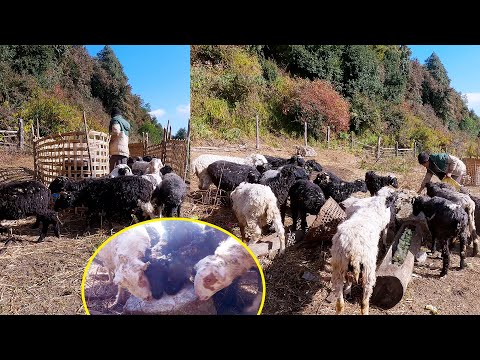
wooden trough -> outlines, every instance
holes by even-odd
[[[413,272],[415,256],[420,249],[424,233],[421,224],[413,222],[404,222],[396,234],[394,240],[376,271],[376,282],[371,299],[371,303],[383,309],[390,309],[400,302],[404,295]]]

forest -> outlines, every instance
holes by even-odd
[[[469,110],[466,97],[451,86],[447,71],[438,56],[434,52],[425,60],[411,59],[411,51],[407,45],[192,45],[191,50],[191,74],[192,140],[216,139],[226,141],[255,139],[255,117],[259,115],[261,139],[274,144],[281,137],[295,138],[303,136],[304,122],[308,125],[309,142],[321,144],[325,139],[327,125],[331,129],[334,141],[347,140],[352,133],[366,144],[375,144],[380,134],[384,144],[392,145],[398,142],[400,147],[410,147],[415,140],[421,149],[430,151],[452,149],[463,155],[477,155],[479,148],[478,137],[480,129],[479,117],[473,110]]]
[[[83,112],[85,112],[88,125],[91,129],[107,132],[112,107],[118,106],[132,125],[131,142],[140,140],[142,132],[148,132],[150,141],[156,143],[161,141],[163,134],[162,126],[149,114],[150,106],[139,95],[133,94],[131,86],[120,62],[111,47],[107,45],[94,57],[90,56],[84,45],[0,45],[0,129],[16,129],[18,117],[24,120],[25,134],[30,135],[32,124],[39,122],[40,136],[84,129]]]

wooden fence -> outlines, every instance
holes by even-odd
[[[24,150],[25,144],[24,134],[23,119],[19,118],[18,121],[18,130],[0,130],[0,147],[5,148],[16,148],[20,150]]]
[[[412,157],[416,158],[417,154],[417,145],[415,141],[410,148],[401,148],[397,141],[394,147],[385,147],[381,146],[381,137],[379,136],[377,140],[377,145],[372,145],[363,143],[357,140],[352,132],[350,136],[350,143],[349,145],[350,149],[359,149],[374,156],[378,159],[388,157]]]
[[[34,173],[35,179],[41,181],[47,185],[58,176],[66,176],[70,178],[79,179],[87,177],[101,177],[109,174],[109,135],[105,133],[89,130],[87,139],[86,133],[82,131],[53,135],[35,139],[33,143],[34,153]]]

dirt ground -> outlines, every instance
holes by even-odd
[[[331,291],[331,276],[329,244],[326,242],[313,245],[300,243],[288,246],[284,255],[277,257],[264,268],[267,290],[265,303],[262,314],[274,314],[278,315],[293,314],[315,314],[326,315],[335,314],[335,304],[328,302],[327,298]],[[480,314],[480,304],[477,300],[480,293],[480,256],[471,257],[471,249],[468,249],[466,269],[458,271],[459,261],[458,250],[451,253],[450,271],[444,279],[439,277],[442,261],[438,258],[428,258],[424,264],[415,266],[412,278],[402,300],[396,306],[386,311],[371,305],[370,314],[381,315],[426,315],[430,313],[424,307],[431,304],[438,309],[438,314]],[[400,189],[417,190],[425,173],[425,169],[413,157],[376,160],[373,156],[362,154],[354,154],[340,150],[330,149],[321,149],[316,147],[317,155],[315,159],[326,169],[349,181],[359,178],[363,179],[366,171],[373,170],[380,175],[393,174],[397,176]],[[198,190],[198,179],[192,174],[191,179],[192,196],[194,203],[191,209],[191,216],[196,216],[200,219],[220,226],[240,238],[240,233],[235,216],[230,208],[223,204],[228,204],[227,198],[220,197],[216,205],[203,205],[200,200],[201,196]],[[282,148],[274,149],[263,144],[258,152],[253,144],[244,144],[240,146],[219,146],[225,154],[231,156],[244,156],[254,152],[276,156],[289,157],[295,153],[295,143],[284,140]],[[345,314],[360,314],[361,286],[352,287],[352,299],[346,299]],[[191,152],[192,160],[204,153],[220,153],[218,149],[209,149],[216,144],[193,144]],[[479,187],[467,187],[472,194],[480,195]],[[215,198],[216,191],[213,185],[208,195]],[[286,226],[291,226],[291,221],[287,211]],[[359,192],[356,196],[368,196]]]

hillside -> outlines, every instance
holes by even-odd
[[[381,134],[385,145],[392,145],[398,142],[401,147],[410,147],[415,140],[422,149],[433,151],[447,148],[464,156],[478,154],[479,117],[467,107],[466,98],[452,87],[446,70],[438,56],[434,53],[422,64],[410,58],[411,52],[408,46],[386,45],[270,45],[243,46],[193,45],[191,49],[191,96],[192,114],[191,121],[193,142],[202,143],[220,140],[226,142],[245,141],[255,137],[255,116],[259,115],[261,139],[276,146],[276,139],[283,137],[297,138],[303,136],[303,123],[307,121],[310,141],[322,143],[325,139],[327,125],[333,130],[333,139],[344,139],[352,132],[365,143],[373,145]]]
[[[83,45],[0,45],[0,129],[16,129],[18,117],[24,118],[25,132],[30,137],[32,123],[40,122],[40,135],[84,129],[82,114],[85,110],[88,125],[93,129],[107,132],[112,107],[117,106],[122,109],[127,119],[131,121],[133,129],[131,133],[135,142],[142,130],[160,134],[149,137],[161,139],[162,127],[148,114],[149,108],[139,95],[133,94],[122,66],[112,49],[107,45],[94,57],[90,56]]]

